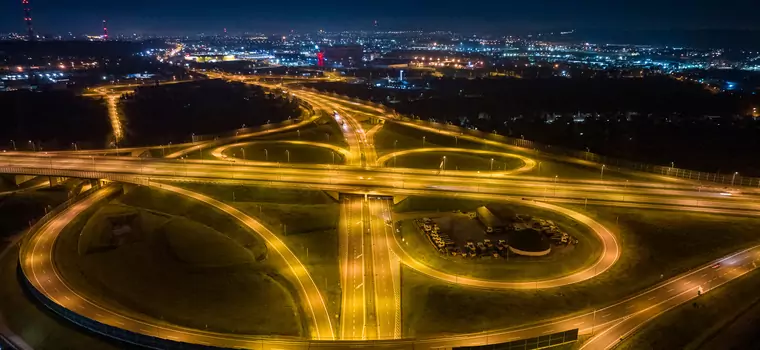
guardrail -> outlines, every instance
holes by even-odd
[[[411,122],[437,129],[459,132],[466,135],[475,136],[530,150],[544,152],[550,154],[565,156],[596,163],[600,169],[603,165],[606,170],[630,170],[697,181],[702,181],[731,186],[752,186],[760,188],[760,178],[756,177],[741,176],[738,172],[732,173],[715,173],[651,164],[602,155],[595,153],[558,147],[520,138],[509,137],[497,134],[464,128],[459,126],[421,120],[408,116],[400,114],[384,104],[367,102],[363,100],[333,93],[328,93],[328,95],[360,103],[373,108],[380,108],[397,120],[407,122]]]
[[[99,184],[90,189],[62,203],[46,213],[46,214],[37,220],[29,229],[20,240],[20,249],[19,256],[22,256],[25,252],[26,243],[51,219],[75,203],[87,197],[101,188]]]

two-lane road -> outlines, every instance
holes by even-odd
[[[364,210],[362,201],[360,197],[347,197],[341,199],[341,203],[339,235],[339,246],[341,257],[342,304],[340,327],[340,339],[353,340],[359,340],[366,339],[365,283],[364,279],[365,273],[364,250]]]

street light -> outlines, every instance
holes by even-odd
[[[395,140],[394,143],[394,152],[396,150],[397,146],[397,144],[398,140]]]
[[[265,153],[265,161],[269,162],[268,161],[268,150],[266,149],[264,149]]]
[[[491,158],[490,161],[490,171],[493,171],[493,166],[494,158]]]
[[[734,181],[737,174],[738,176],[738,172],[735,172],[732,177],[731,185],[732,187],[734,185]]]
[[[12,144],[14,152],[15,151],[18,149],[16,149],[16,145],[14,140],[10,140]]]
[[[72,144],[74,147],[75,151],[78,151],[78,147],[76,143],[77,142],[73,142]]]
[[[559,175],[555,175],[554,184],[554,196],[556,197],[557,184],[558,176]]]
[[[457,136],[453,136],[455,137],[455,147],[458,147],[458,138]]]
[[[446,160],[446,156],[444,155],[442,158],[442,172],[445,171]]]
[[[426,136],[423,136],[422,139],[422,146],[424,149],[425,145]]]
[[[246,160],[246,157],[244,148],[241,147],[240,149],[243,155],[243,159]]]
[[[601,169],[601,173],[600,178],[601,179],[603,180],[603,176],[604,170],[606,166],[607,165],[602,165]]]
[[[289,150],[284,151],[286,152],[287,157],[287,161],[289,164],[290,160],[290,154]]]

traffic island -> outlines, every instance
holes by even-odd
[[[585,270],[599,260],[602,253],[602,243],[595,233],[586,226],[564,215],[547,210],[524,205],[518,202],[498,202],[488,203],[475,201],[439,199],[429,201],[423,197],[412,197],[396,206],[399,211],[393,216],[397,223],[397,238],[408,255],[436,270],[456,276],[503,282],[523,282],[558,278]],[[505,221],[490,232],[477,216],[476,212],[485,208],[484,204]]]

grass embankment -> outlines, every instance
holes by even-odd
[[[279,236],[306,267],[325,298],[331,315],[339,315],[341,298],[339,262],[338,257],[338,223],[340,207],[334,200],[321,191],[294,190],[247,186],[229,186],[194,184],[182,184],[182,186],[205,194],[234,206],[249,215],[258,219]]]
[[[239,147],[231,148],[225,151],[226,155],[248,160],[257,161],[265,161],[283,163],[328,164],[344,164],[344,159],[342,154],[326,148],[316,147],[312,146],[280,143],[260,143]]]
[[[543,257],[528,257],[511,254],[509,259],[475,258],[465,258],[443,255],[437,252],[422,232],[415,227],[411,219],[402,221],[401,233],[404,238],[405,248],[409,253],[436,269],[458,275],[478,278],[522,282],[555,278],[581,270],[590,265],[599,258],[602,249],[601,242],[596,235],[584,226],[562,215],[548,211],[508,202],[493,203],[470,201],[459,201],[443,198],[410,197],[411,203],[401,210],[415,207],[440,208],[452,208],[467,211],[482,205],[486,205],[498,212],[505,213],[525,214],[554,221],[561,229],[579,240],[579,244],[559,247],[552,245],[553,252]],[[450,227],[442,226],[441,229],[459,243],[462,250],[465,239],[461,237],[471,237],[476,242],[488,238],[495,242],[497,238],[483,234],[480,226],[476,224],[463,227]],[[440,214],[421,212],[419,216],[428,216],[434,218],[439,215],[452,215],[439,210]],[[478,232],[464,232],[456,230],[472,230],[474,226]],[[424,200],[430,200],[430,205],[424,205]],[[460,218],[460,220],[478,220],[472,219]],[[461,203],[460,207],[455,206],[457,202]],[[500,239],[506,235],[499,235]],[[398,205],[403,206],[404,201]],[[398,215],[405,217],[409,215]]]
[[[476,155],[445,152],[429,152],[425,153],[409,154],[389,159],[386,163],[387,166],[409,168],[432,169],[439,169],[442,161],[442,157],[446,156],[445,169],[450,170],[481,171],[485,172],[492,171],[499,171],[512,170],[521,167],[524,163],[520,160],[515,158],[499,157],[493,157],[493,167],[491,167],[491,157]]]
[[[701,296],[693,302],[679,306],[654,319],[623,341],[616,349],[730,349],[755,348],[758,343],[756,328],[757,321],[760,317],[759,298],[757,291],[760,287],[760,272],[754,271],[734,281],[728,283]],[[730,334],[715,334],[728,329]]]
[[[135,207],[109,206],[72,222],[59,239],[55,253],[56,263],[65,279],[77,289],[85,291],[89,298],[114,306],[129,313],[194,328],[223,332],[251,334],[301,336],[305,334],[301,312],[293,298],[295,290],[278,272],[277,257],[266,256],[266,247],[258,239],[224,215],[178,196],[138,187],[118,200],[122,203],[132,203]],[[151,211],[136,206],[150,207]]]
[[[616,233],[622,252],[620,259],[611,269],[592,280],[549,290],[498,291],[480,290],[447,285],[405,269],[403,293],[404,335],[425,337],[445,333],[460,333],[515,326],[607,305],[648,287],[660,281],[674,276],[713,259],[758,243],[760,239],[756,234],[758,224],[756,219],[705,214],[692,214],[620,208],[590,207],[588,213]]]

